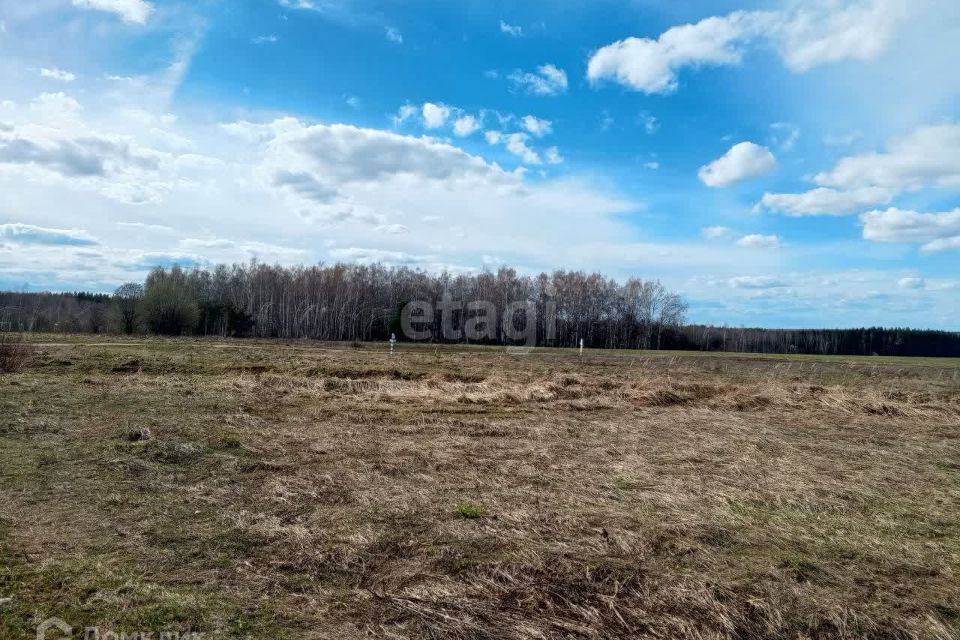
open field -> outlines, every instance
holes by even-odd
[[[402,346],[392,358],[380,344],[361,347],[298,342],[118,339],[32,335],[38,347],[34,365],[20,374],[0,374],[0,638],[32,638],[40,621],[58,615],[77,629],[202,632],[205,638],[960,638],[960,364],[957,360],[602,352],[538,351],[522,357],[499,349]]]

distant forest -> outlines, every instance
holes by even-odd
[[[153,270],[144,283],[127,283],[111,294],[0,292],[0,331],[186,335],[230,337],[267,337],[337,341],[385,341],[393,334],[404,341],[401,312],[407,303],[421,299],[438,306],[443,299],[455,329],[485,316],[476,303],[486,301],[500,313],[518,301],[526,303],[514,320],[517,327],[527,326],[542,346],[575,347],[582,338],[588,348],[652,349],[841,355],[960,356],[960,333],[894,328],[799,330],[735,328],[685,324],[687,306],[681,298],[656,281],[630,279],[621,283],[597,273],[559,271],[526,277],[509,268],[469,275],[433,274],[404,267],[342,264],[287,268],[253,263],[187,271],[179,268]],[[432,318],[417,317],[429,341],[511,344],[498,323],[479,341],[445,330],[439,308]]]

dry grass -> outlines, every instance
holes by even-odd
[[[375,346],[153,341],[42,346],[33,369],[0,380],[0,603],[0,637],[21,637],[49,614],[73,623],[125,630],[200,630],[213,637],[303,638],[956,638],[960,632],[960,389],[956,367],[843,361],[692,357],[537,354],[518,358],[493,350],[410,349],[392,358]]]
[[[0,332],[0,373],[19,373],[29,367],[33,359],[34,350],[32,346],[18,337],[14,338],[11,334]]]

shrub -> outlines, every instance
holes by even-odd
[[[21,338],[15,338],[7,334],[0,333],[0,373],[17,373],[23,371],[32,363],[34,354],[32,346],[23,342]]]

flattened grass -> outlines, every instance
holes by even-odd
[[[40,620],[55,614],[72,624],[130,631],[201,631],[209,638],[494,637],[718,637],[950,638],[960,634],[960,389],[952,362],[892,363],[674,354],[534,354],[524,359],[491,349],[402,349],[392,358],[377,344],[363,349],[298,342],[67,338],[40,342],[32,368],[0,379],[0,637],[31,636]]]

